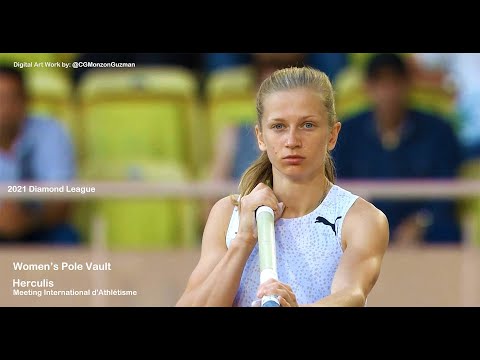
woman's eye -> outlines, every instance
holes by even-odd
[[[275,129],[282,129],[283,128],[283,124],[274,124],[273,127]]]
[[[304,127],[307,128],[312,128],[315,126],[311,123],[305,123]]]

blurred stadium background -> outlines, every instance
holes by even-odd
[[[223,125],[255,120],[255,86],[252,67],[247,64],[213,69],[170,63],[136,63],[134,68],[90,68],[80,76],[75,75],[72,68],[24,68],[30,96],[29,112],[48,115],[63,123],[73,139],[78,163],[77,181],[97,187],[96,194],[74,195],[75,211],[71,221],[81,233],[82,244],[74,247],[38,245],[1,244],[0,306],[173,306],[183,290],[189,275],[198,261],[206,206],[213,201],[236,191],[237,183],[211,179],[210,172],[215,144]],[[344,182],[345,187],[365,197],[448,197],[456,199],[464,230],[464,239],[460,245],[425,245],[407,249],[393,248],[388,250],[380,278],[368,302],[368,306],[480,306],[480,166],[478,160],[464,163],[458,179],[440,184],[420,182],[406,183]],[[346,54],[347,63],[335,76],[338,115],[340,119],[370,107],[362,87],[362,67],[370,54]],[[137,290],[138,296],[69,296],[12,296],[12,279],[34,280],[47,278],[55,282],[55,289],[84,289],[98,287]],[[416,83],[410,97],[413,106],[446,116],[457,128],[459,119],[455,110],[454,91],[448,87],[434,87]],[[98,261],[112,263],[112,270],[107,272],[14,271],[11,263],[16,261],[34,263]],[[81,54],[4,54],[0,55],[0,63],[60,61],[71,63],[81,58]],[[10,194],[3,185],[0,198],[35,197],[35,194]],[[207,54],[195,54],[199,58]]]

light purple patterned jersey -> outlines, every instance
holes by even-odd
[[[329,295],[333,278],[343,252],[341,238],[343,221],[348,211],[358,197],[334,184],[320,205],[312,212],[299,218],[279,219],[275,224],[275,233],[278,277],[281,282],[290,285],[296,296],[298,304],[309,304]],[[248,259],[242,275],[241,282],[234,301],[234,306],[248,307],[257,299],[256,294],[260,281],[259,257],[257,244]],[[238,208],[235,207],[227,230],[226,241],[227,248],[234,239],[238,229],[239,221]]]

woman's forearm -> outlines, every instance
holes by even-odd
[[[247,243],[243,237],[238,235],[232,242],[228,251],[201,285],[188,293],[177,303],[177,306],[232,306],[235,296],[239,286],[244,267],[253,248]]]
[[[361,307],[365,306],[366,298],[362,291],[346,288],[330,295],[312,304],[304,305],[300,306],[315,307]]]

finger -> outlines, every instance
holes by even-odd
[[[276,283],[266,285],[265,287],[261,289],[260,293],[260,297],[266,295],[274,295],[281,296],[291,303],[296,303],[296,297],[289,285],[285,284],[282,283],[277,281]]]
[[[262,189],[269,188],[265,183],[260,182],[260,184],[259,182],[251,192],[252,193],[258,191]]]
[[[262,297],[266,290],[267,289],[272,285],[270,284],[278,283],[278,281],[272,278],[271,278],[260,284],[257,290],[257,297]]]
[[[290,285],[283,283],[282,284],[287,291],[293,293],[293,291],[291,287],[290,286]]]
[[[259,203],[254,210],[255,213],[260,207],[265,206],[272,209],[274,213],[275,217],[278,211],[278,206],[273,200],[269,199],[262,199],[264,200],[260,200]]]
[[[266,295],[268,295],[273,292],[280,287],[279,283],[275,280],[274,279],[270,279],[264,283],[260,286],[259,291],[258,290],[259,297]]]
[[[275,213],[275,220],[278,220],[282,215],[285,209],[284,203],[283,202],[279,202],[281,203],[278,203],[278,209]]]
[[[275,195],[271,194],[265,199],[264,204],[264,205],[268,206],[274,211],[275,215],[280,214],[284,211],[283,210],[280,206],[280,204],[278,201],[278,200]]]
[[[260,191],[257,196],[258,196],[257,201],[259,201],[262,203],[259,205],[267,206],[271,208],[275,211],[278,210],[278,200],[273,192],[270,188],[267,188]]]
[[[288,289],[288,285],[285,284],[273,278],[271,278],[261,284],[262,288],[262,290],[269,291],[276,289],[281,289],[287,291],[291,291]]]
[[[262,206],[266,206],[270,208],[275,212],[278,212],[279,208],[278,201],[274,195],[270,194],[258,193],[251,198],[243,197],[240,203],[240,213],[244,209],[249,209],[246,211],[251,211],[255,213],[257,209]]]
[[[281,296],[288,300],[289,301],[293,300],[291,295],[290,294],[286,289],[278,287],[279,286],[269,286],[264,289],[264,290],[260,292],[260,298],[267,295],[272,295]]]
[[[279,304],[280,302],[281,307],[292,307],[292,306],[286,299],[281,296],[278,296]]]

